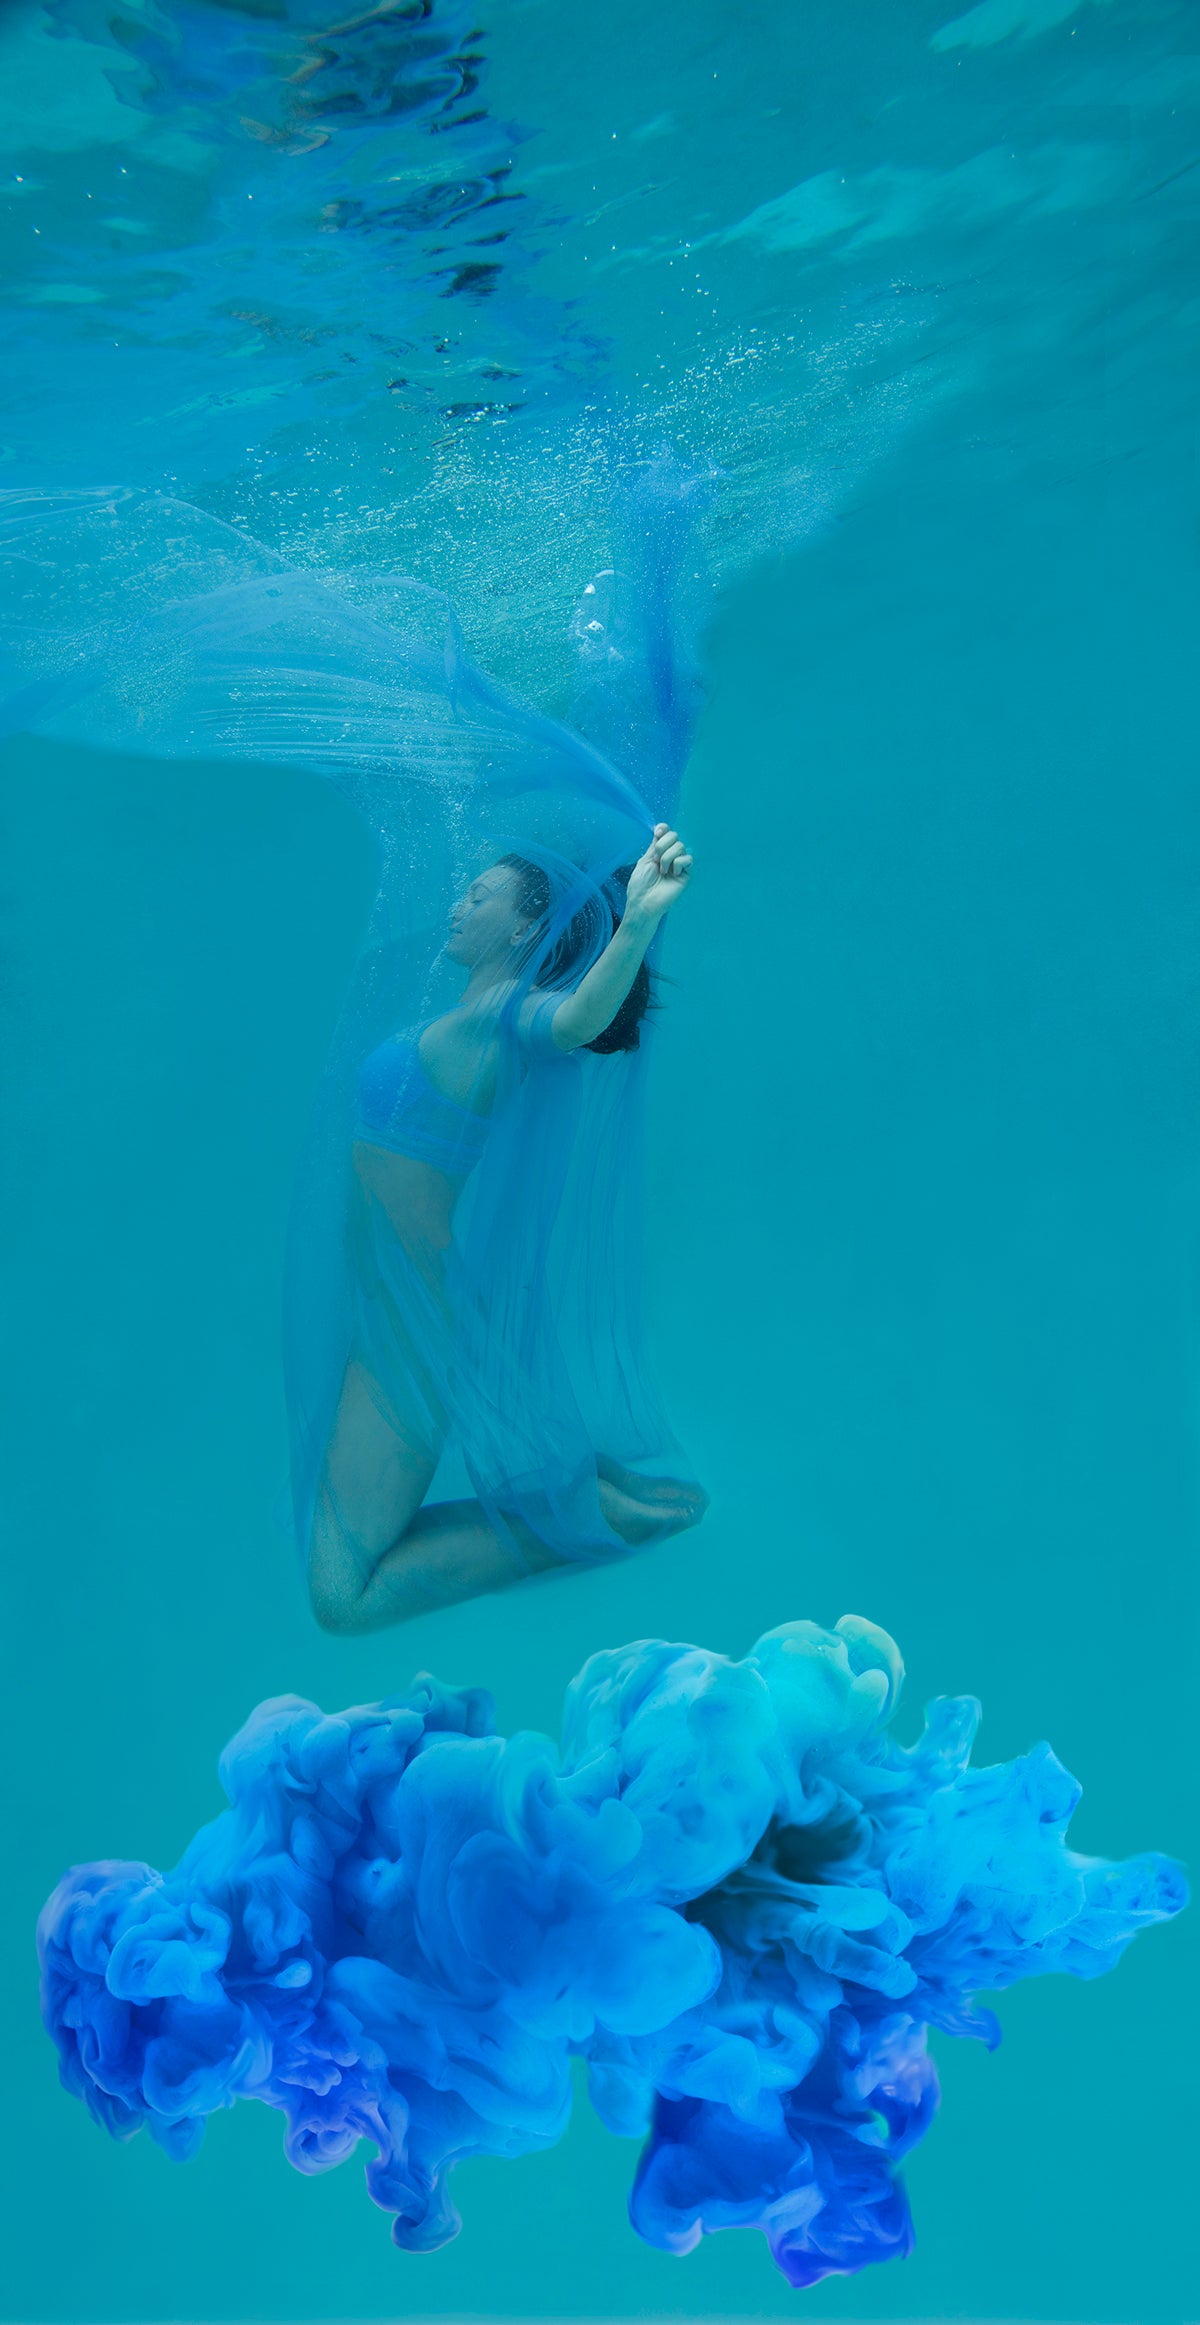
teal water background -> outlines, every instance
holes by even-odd
[[[16,739],[4,758],[11,1362],[6,1662],[8,2072],[4,2317],[66,2325],[160,2320],[685,2315],[1035,2319],[1180,2325],[1200,2314],[1188,2213],[1195,2179],[1193,1926],[1156,1930],[1100,1985],[1045,1981],[1006,1998],[1000,2052],[939,2042],[943,2116],[907,2171],[919,2243],[911,2261],[791,2296],[753,2237],[723,2234],[682,2262],[641,2247],[623,2218],[634,2153],[580,2111],[560,2151],[459,2172],[462,2238],[431,2259],[394,2253],[353,2163],[316,2182],[288,2171],[275,2116],[248,2107],[215,2121],[195,2163],[110,2144],[62,2092],[37,2018],[31,1924],[64,1864],[108,1852],[168,1864],[218,1802],[216,1751],[259,1698],[292,1689],[332,1706],[393,1691],[418,1668],[496,1688],[501,1725],[555,1728],[563,1684],[591,1649],[642,1634],[688,1637],[734,1653],[783,1618],[860,1611],[894,1632],[909,1662],[909,1713],[940,1691],[983,1698],[983,1757],[1008,1757],[1045,1733],[1084,1786],[1075,1842],[1100,1854],[1190,1847],[1194,1790],[1198,1345],[1196,638],[1195,229],[1200,61],[1191,11],[1149,0],[987,0],[950,39],[943,9],[912,4],[678,9],[505,0],[487,13],[490,107],[538,128],[516,157],[542,207],[531,247],[545,350],[567,306],[591,347],[530,420],[465,433],[387,408],[393,499],[367,494],[385,428],[372,401],[341,419],[290,386],[278,428],[236,447],[216,404],[185,446],[141,430],[141,468],[256,526],[281,488],[307,541],[327,525],[335,554],[380,550],[452,582],[481,651],[532,686],[597,524],[570,460],[604,394],[646,399],[727,468],[736,522],[706,655],[711,693],[684,796],[702,873],[672,936],[672,987],[654,1100],[651,1191],[657,1360],[714,1502],[702,1533],[642,1559],[349,1643],[316,1632],[274,1515],[285,1459],[276,1324],[287,1184],[371,887],[367,848],[346,806],[316,783],[227,767],[160,767]],[[9,98],[57,89],[56,137],[22,171],[65,207],[79,159],[135,170],[147,116],[124,106],[88,144],[95,77],[69,103],[62,44],[14,11]],[[54,414],[73,482],[133,456],[104,418],[135,405],[80,345],[74,396]],[[11,481],[50,481],[54,452],[28,385],[4,415]],[[16,274],[31,375],[47,357],[28,275]]]

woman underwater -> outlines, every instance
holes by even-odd
[[[470,1352],[455,1310],[472,1298],[454,1242],[455,1214],[467,1180],[485,1152],[497,1107],[518,1097],[533,1058],[553,1062],[589,1049],[609,1057],[636,1048],[650,989],[645,955],[665,915],[689,884],[693,859],[676,832],[662,822],[628,877],[623,910],[608,941],[587,967],[590,914],[585,904],[555,931],[550,874],[518,854],[503,857],[474,880],[453,910],[445,957],[469,974],[459,1003],[410,1033],[394,1035],[367,1058],[360,1072],[351,1205],[354,1334],[317,1488],[307,1549],[312,1606],[322,1627],[341,1633],[369,1631],[565,1563],[549,1528],[538,1528],[520,1501],[447,1500],[426,1504],[456,1406],[461,1414],[469,1392]],[[627,1548],[665,1537],[699,1521],[705,1496],[680,1480],[646,1479],[597,1447],[591,1486],[602,1525]]]
[[[644,1364],[642,1138],[652,949],[667,911],[688,886],[693,861],[674,824],[696,702],[676,586],[691,532],[694,478],[649,464],[624,497],[625,561],[585,586],[568,632],[576,666],[571,724],[540,713],[503,691],[468,659],[452,608],[432,590],[390,573],[319,577],[195,508],[146,491],[0,494],[0,725],[152,756],[256,763],[328,780],[361,816],[375,846],[376,900],[294,1186],[283,1299],[293,1527],[318,1622],[339,1634],[371,1630],[572,1563],[605,1563],[696,1523],[706,1505],[663,1414]]]

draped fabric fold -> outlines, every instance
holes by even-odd
[[[621,906],[620,874],[645,846],[653,820],[674,805],[696,691],[677,639],[677,582],[697,484],[681,472],[646,468],[626,494],[629,570],[601,576],[584,591],[573,627],[581,672],[579,730],[523,706],[471,664],[449,604],[402,576],[302,571],[229,526],[161,495],[134,491],[0,494],[0,731],[22,729],[119,751],[292,767],[330,779],[354,804],[376,837],[379,892],[317,1102],[292,1204],[285,1298],[285,1345],[296,1533],[304,1547],[348,1364],[359,1363],[396,1442],[460,1461],[490,1522],[519,1560],[530,1533],[557,1558],[603,1560],[627,1548],[600,1513],[597,1464],[648,1479],[687,1473],[645,1366],[641,1309],[641,1127],[645,1069],[656,1031],[626,1055],[562,1054],[524,1034],[531,1000],[573,987],[608,940]],[[399,1226],[388,1192],[388,1134],[363,1125],[365,1067],[396,1040],[419,1056],[421,1029],[457,1003],[459,979],[443,951],[453,899],[488,865],[508,856],[537,868],[549,905],[502,1008],[495,1098],[475,1152],[458,1164],[453,1236],[442,1247]]]

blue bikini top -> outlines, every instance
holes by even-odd
[[[359,1070],[356,1137],[389,1151],[422,1161],[451,1176],[466,1176],[482,1156],[492,1117],[456,1103],[437,1089],[419,1055],[423,1026],[392,1036],[367,1056]],[[550,1027],[565,994],[555,990],[538,1006],[523,1034],[522,1047],[530,1051],[553,1051]]]

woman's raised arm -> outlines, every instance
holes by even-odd
[[[663,915],[688,885],[694,860],[677,833],[665,824],[658,824],[649,845],[629,877],[624,915],[603,954],[586,973],[574,993],[565,996],[553,1019],[551,1030],[555,1047],[566,1053],[582,1047],[601,1035],[612,1022],[631,989],[638,970]]]

